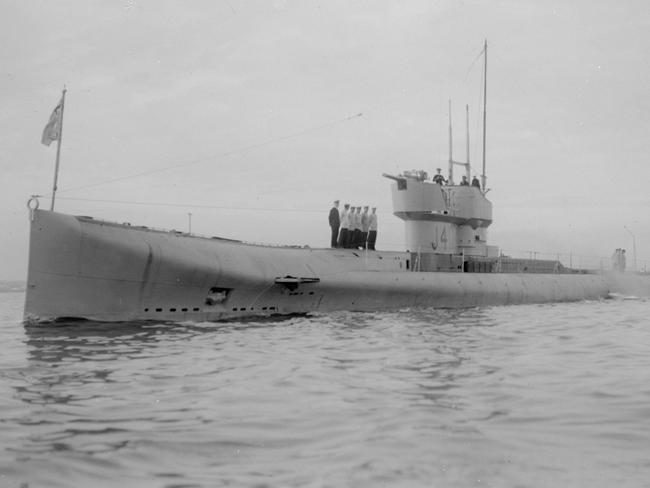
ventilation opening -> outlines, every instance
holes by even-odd
[[[209,289],[209,290],[207,295],[205,299],[205,304],[210,306],[224,303],[232,291],[233,290],[229,288],[213,287]]]

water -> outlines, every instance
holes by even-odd
[[[216,324],[157,324],[95,325],[25,328],[20,322],[24,293],[0,293],[0,486],[5,487],[272,487],[481,486],[500,487],[599,486],[648,486],[650,474],[650,300],[617,298],[597,302],[384,313],[341,313],[268,322]]]

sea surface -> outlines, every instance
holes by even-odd
[[[627,297],[588,302],[443,310],[407,310],[391,313],[342,313],[243,323],[128,324],[106,325],[88,323],[26,328],[21,322],[24,292],[0,293],[0,487],[471,487],[650,487],[650,300]]]

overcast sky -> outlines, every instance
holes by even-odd
[[[530,251],[608,257],[616,247],[627,247],[631,263],[632,233],[636,237],[638,260],[650,260],[650,10],[646,0],[612,1],[576,0],[569,2],[518,0],[475,1],[299,0],[252,1],[71,0],[46,1],[0,0],[0,163],[2,167],[0,279],[25,279],[29,230],[26,203],[31,194],[50,195],[57,144],[40,145],[41,133],[66,84],[67,88],[57,211],[169,229],[187,230],[191,211],[193,232],[259,242],[328,246],[327,214],[333,199],[380,208],[378,248],[400,250],[404,247],[403,224],[391,214],[390,183],[380,175],[419,167],[433,173],[448,158],[447,103],[452,98],[456,159],[465,158],[464,105],[470,104],[471,160],[480,162],[480,99],[482,62],[478,57],[485,37],[489,42],[487,174],[495,214],[488,240],[508,251]],[[49,208],[49,198],[41,198],[41,206]]]

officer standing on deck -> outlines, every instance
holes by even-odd
[[[354,227],[353,235],[353,239],[350,247],[356,249],[361,245],[361,206],[358,206],[354,215],[354,224],[350,227]]]
[[[338,242],[338,238],[340,223],[340,219],[338,207],[339,207],[339,200],[335,200],[329,214],[329,223],[331,230],[331,247],[333,248],[337,247]]]
[[[348,237],[349,229],[349,205],[347,202],[340,214],[340,232],[338,238],[338,246],[336,247],[342,248],[346,247]]]
[[[346,237],[341,247],[350,248],[352,240],[354,228],[354,219],[355,207],[351,206],[347,212],[347,230]]]
[[[361,216],[361,237],[360,244],[363,249],[367,249],[367,244],[369,228],[369,216],[368,212],[369,206],[363,206],[363,212]]]
[[[343,247],[348,248],[352,248],[352,242],[354,231],[354,223],[355,207],[351,205],[348,214],[348,230],[346,239]]]

